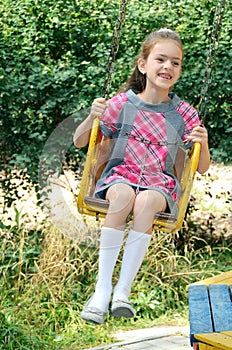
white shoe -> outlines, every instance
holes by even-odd
[[[106,313],[107,312],[102,312],[102,311],[94,307],[88,307],[88,306],[84,308],[84,309],[81,313],[81,317],[88,322],[90,322],[96,324],[103,324],[105,319]]]
[[[110,310],[111,315],[118,318],[121,317],[130,318],[134,317],[135,313],[135,311],[131,304],[131,303],[121,300],[115,300],[117,301],[113,301],[111,307],[111,312]]]
[[[96,324],[103,324],[106,316],[107,312],[101,310],[95,307],[88,306],[92,298],[90,298],[81,314],[82,319],[87,320],[85,321],[90,322]]]

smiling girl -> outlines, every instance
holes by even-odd
[[[102,134],[114,141],[114,146],[108,163],[96,186],[95,196],[109,201],[109,208],[101,230],[98,278],[93,296],[89,300],[81,314],[82,318],[90,322],[101,324],[105,319],[112,298],[110,310],[111,315],[115,317],[133,317],[135,312],[129,300],[132,284],[142,263],[151,239],[153,221],[156,213],[164,211],[176,214],[178,209],[177,205],[180,194],[180,185],[174,173],[174,162],[179,148],[190,148],[194,142],[201,142],[201,149],[198,170],[202,174],[209,168],[210,160],[208,145],[208,135],[206,129],[201,126],[197,112],[192,106],[182,100],[171,91],[181,74],[183,55],[183,48],[179,36],[170,29],[161,29],[150,34],[144,41],[133,72],[126,84],[124,91],[118,94],[108,101],[103,98],[96,98],[92,105],[90,114],[77,129],[74,136],[74,143],[76,147],[83,147],[88,143],[93,119],[99,116]],[[133,213],[133,224],[126,239],[119,279],[113,291],[112,276],[117,259],[124,240],[124,233],[127,216]]]

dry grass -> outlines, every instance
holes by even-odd
[[[76,198],[78,191],[79,182],[73,172],[68,171],[58,178],[52,177],[50,181],[52,189],[47,200],[43,202],[48,208],[42,212],[38,207],[35,193],[32,188],[29,192],[21,189],[21,199],[15,202],[14,205],[20,213],[23,220],[24,225],[29,228],[37,227],[43,224],[44,220],[48,219],[52,226],[75,241],[82,242],[86,240],[96,241],[98,239],[101,222],[96,222],[95,218],[84,216],[78,213],[76,203]],[[196,222],[198,226],[201,226],[200,235],[204,229],[208,232],[208,235],[228,238],[231,234],[231,179],[232,165],[216,164],[212,164],[208,172],[204,176],[197,174],[193,186],[190,204],[195,207],[190,213],[188,217],[190,221]],[[4,222],[11,225],[15,215],[13,205],[4,216]]]

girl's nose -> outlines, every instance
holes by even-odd
[[[166,60],[164,63],[164,68],[169,69],[172,67],[172,64],[170,60]]]

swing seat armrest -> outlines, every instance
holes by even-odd
[[[96,207],[102,209],[108,209],[109,205],[109,201],[107,200],[102,199],[89,196],[85,196],[84,198],[84,202],[91,207]]]

